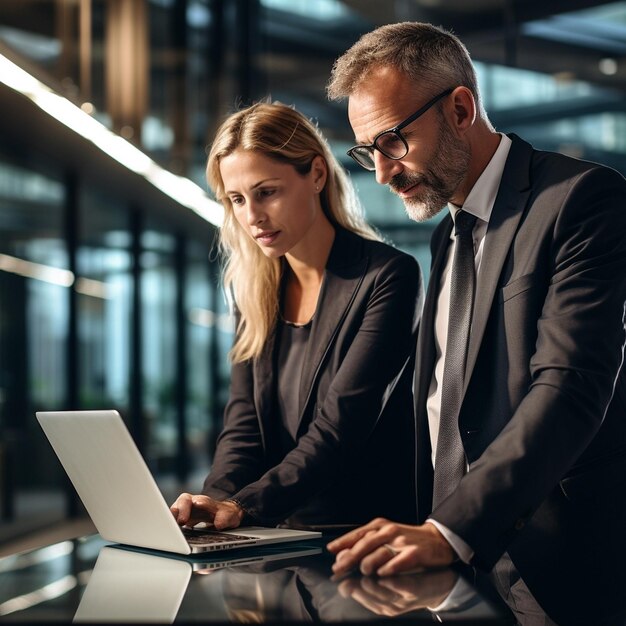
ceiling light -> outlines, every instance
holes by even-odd
[[[618,65],[617,60],[613,58],[608,57],[600,60],[598,64],[600,72],[605,75],[610,76],[615,75],[618,70]]]
[[[203,189],[187,178],[173,174],[161,167],[147,155],[123,138],[117,135],[72,102],[54,92],[44,84],[4,56],[0,54],[0,82],[27,97],[41,109],[69,128],[94,144],[111,157],[129,169],[145,178],[152,184],[178,203],[190,209],[214,226],[221,226],[223,219],[223,207],[211,199]]]

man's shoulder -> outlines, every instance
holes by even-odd
[[[513,134],[508,136],[513,140],[511,155],[528,155],[530,168],[531,184],[538,184],[543,181],[549,184],[564,182],[587,175],[594,177],[606,177],[614,180],[616,184],[626,184],[626,180],[620,172],[606,165],[573,155],[555,151],[535,148],[522,139]]]

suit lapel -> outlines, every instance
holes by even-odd
[[[486,233],[480,270],[476,285],[476,294],[466,367],[465,390],[476,362],[502,270],[530,193],[530,181],[529,177],[532,147],[512,134],[512,143],[503,174],[499,190]]]
[[[305,354],[299,390],[299,424],[301,424],[323,361],[332,344],[351,305],[365,274],[367,266],[367,258],[363,256],[361,239],[337,227],[336,236],[327,265]]]

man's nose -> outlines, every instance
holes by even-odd
[[[399,160],[390,159],[378,150],[373,151],[376,179],[379,184],[386,184],[397,174],[401,171],[403,166]]]

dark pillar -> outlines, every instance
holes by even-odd
[[[218,302],[220,295],[219,262],[209,260],[209,273],[211,301],[210,308],[214,314],[214,322],[211,328],[210,350],[209,354],[210,364],[209,370],[210,374],[210,423],[208,445],[209,456],[212,460],[215,450],[217,437],[222,428],[224,407],[221,401],[220,352],[218,339],[219,333],[217,320],[218,312]]]
[[[66,359],[66,376],[65,405],[68,409],[80,409],[79,388],[80,382],[79,378],[78,297],[74,284],[67,290],[68,298],[68,327]],[[68,254],[68,268],[77,280],[77,266],[78,224],[79,215],[78,196],[79,183],[75,174],[71,173],[66,176],[65,184],[66,190],[65,221],[65,236]],[[79,500],[75,491],[68,478],[64,476],[63,480],[66,494],[66,516],[75,518],[79,512]]]
[[[129,428],[139,450],[143,454],[145,447],[145,427],[143,413],[143,371],[142,362],[143,350],[141,296],[141,258],[142,248],[141,243],[142,221],[142,215],[139,209],[135,208],[131,214],[132,248],[131,252],[132,262],[132,297],[130,363],[130,405]]]
[[[237,48],[238,54],[236,71],[238,81],[237,88],[238,94],[243,104],[250,104],[262,95],[261,83],[257,61],[261,51],[260,16],[260,0],[236,0],[236,19],[235,32],[237,36]]]
[[[187,423],[186,418],[188,379],[188,344],[185,300],[187,283],[187,268],[185,248],[186,238],[180,234],[177,239],[175,262],[176,282],[176,383],[175,395],[177,428],[177,447],[175,469],[177,479],[182,483],[186,481],[189,471],[189,452],[187,442]]]

